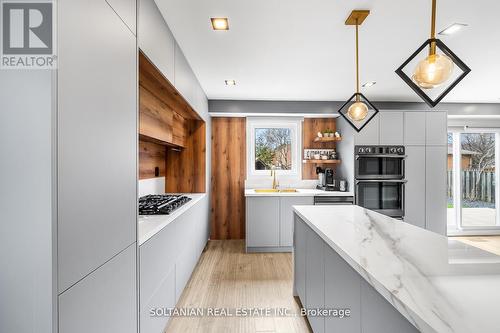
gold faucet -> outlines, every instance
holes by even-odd
[[[273,166],[273,168],[271,170],[271,176],[273,177],[272,188],[274,190],[276,190],[278,187],[278,183],[276,179],[276,171]]]

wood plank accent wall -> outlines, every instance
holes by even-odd
[[[158,167],[159,169],[159,173],[158,177],[165,177],[166,163],[166,155],[167,147],[165,146],[141,140],[139,140],[139,179],[147,179],[155,177],[155,168]]]
[[[212,173],[211,178],[211,239],[245,239],[245,207],[244,186],[246,175],[246,118],[212,118],[212,139],[211,145],[212,149],[211,164]]]
[[[329,129],[335,132],[336,130],[336,118],[305,118],[303,125],[303,149],[328,149],[335,148],[335,142],[314,142],[314,138],[317,137],[317,132],[322,132]],[[316,170],[317,166],[325,167],[327,165],[315,164],[306,164],[302,163],[302,179],[306,180],[309,179],[317,179]],[[326,167],[333,168],[337,166],[333,164],[331,164]],[[301,155],[301,160],[303,157]]]
[[[139,56],[139,104],[140,108],[139,125],[139,179],[155,178],[155,167],[160,167],[160,176],[165,176],[165,192],[200,193],[206,192],[206,124],[177,91],[174,87],[141,52]]]
[[[167,150],[166,165],[166,192],[171,193],[204,193],[206,189],[206,126],[203,121],[193,120],[188,120],[186,124],[187,131],[185,142],[185,148],[181,149],[170,147]]]

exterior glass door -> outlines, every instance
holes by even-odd
[[[485,129],[481,130],[476,129],[472,130],[458,130],[448,134],[448,172],[447,176],[448,190],[448,233],[465,233],[484,234],[497,233],[500,229],[500,220],[497,206],[499,191],[497,187],[498,171],[496,167],[499,156],[498,152],[499,146],[499,131]]]

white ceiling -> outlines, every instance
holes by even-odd
[[[431,0],[336,0],[156,0],[166,20],[204,89],[210,99],[297,100],[346,100],[354,91],[354,28],[343,24],[352,9],[370,9],[371,13],[360,29],[361,82],[378,81],[374,87],[363,88],[363,92],[370,100],[401,101],[420,101],[413,91],[394,73],[395,69],[429,37],[430,13]],[[444,102],[500,102],[500,21],[497,16],[500,9],[500,0],[467,1],[463,0],[438,0],[437,31],[441,30],[455,22],[469,24],[469,27],[451,36],[439,36],[473,71],[445,98]],[[209,17],[229,17],[230,31],[212,31]],[[225,86],[225,79],[236,79],[237,86]]]

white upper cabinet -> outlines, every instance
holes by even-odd
[[[107,2],[119,16],[128,27],[132,31],[135,36],[136,33],[136,11],[137,5],[136,0],[107,0]]]
[[[394,112],[380,112],[379,119],[380,117],[380,132],[379,136],[381,145],[402,145],[404,140],[404,112]]]
[[[196,78],[189,64],[182,51],[177,43],[175,43],[175,87],[192,107],[196,109],[195,100],[196,92],[196,88],[198,83]]]
[[[140,0],[139,13],[138,43],[139,47],[149,59],[163,74],[173,85],[175,81],[174,59],[175,57],[175,40],[162,15],[153,0]]]
[[[360,132],[356,134],[355,141],[355,145],[378,145],[380,140],[379,135],[380,131],[379,127],[380,121],[380,111]]]
[[[447,145],[447,113],[443,111],[430,111],[426,113],[426,145]]]
[[[417,112],[407,111],[404,116],[404,134],[405,138],[404,141],[405,145],[426,145],[426,112],[420,111]]]

